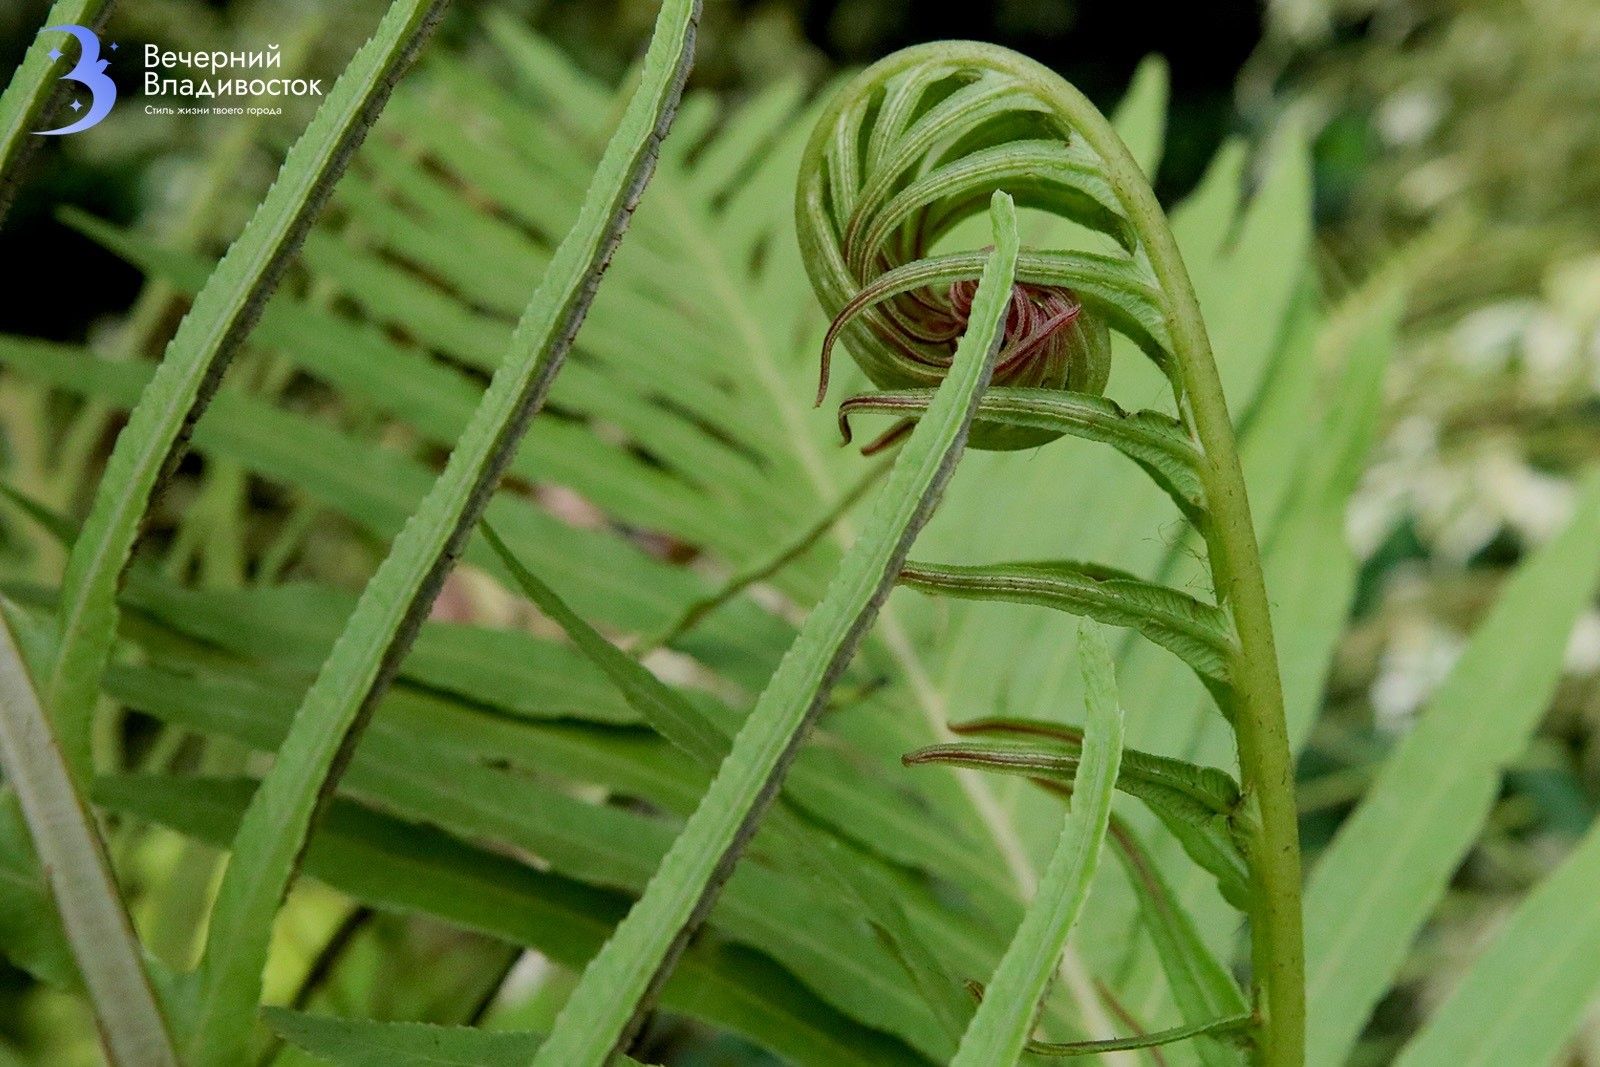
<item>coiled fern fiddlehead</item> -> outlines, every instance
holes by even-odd
[[[1216,596],[1214,604],[1101,567],[1066,563],[963,567],[907,565],[902,581],[936,594],[1046,604],[1139,631],[1184,658],[1200,675],[1234,729],[1241,775],[1238,799],[1221,813],[1246,868],[1228,895],[1250,915],[1255,1026],[1248,1040],[1256,1063],[1287,1067],[1303,1060],[1304,1005],[1299,852],[1281,688],[1261,564],[1230,417],[1196,296],[1163,212],[1132,155],[1095,106],[1053,72],[1006,49],[955,41],[921,46],[890,56],[853,79],[823,114],[802,166],[796,215],[804,259],[820,300],[835,319],[824,348],[820,403],[833,344],[841,341],[880,392],[851,398],[841,406],[842,427],[855,411],[890,412],[914,420],[947,367],[985,251],[945,251],[940,244],[961,221],[983,210],[994,190],[1108,236],[1105,252],[1022,248],[1001,355],[970,439],[973,447],[1030,448],[1066,433],[1112,444],[1142,466],[1168,492],[1203,537]],[[1177,416],[1125,411],[1102,396],[1109,368],[1107,327],[1125,334],[1156,362],[1171,383]],[[1202,862],[1210,843],[1184,840],[1186,849]],[[968,749],[968,766],[1000,761]]]

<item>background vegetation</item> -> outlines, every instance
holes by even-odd
[[[1149,80],[1120,118],[1161,150],[1153,183],[1186,237],[1214,336],[1260,350],[1260,378],[1229,384],[1237,411],[1266,380],[1282,417],[1332,436],[1366,350],[1385,367],[1368,426],[1345,427],[1347,451],[1328,458],[1349,505],[1321,512],[1288,491],[1295,472],[1321,471],[1314,442],[1251,490],[1338,545],[1306,562],[1335,611],[1305,661],[1306,732],[1297,788],[1309,867],[1357,839],[1362,801],[1407,769],[1481,757],[1489,814],[1456,846],[1434,839],[1442,898],[1378,899],[1398,924],[1368,932],[1397,957],[1341,982],[1355,1034],[1326,1038],[1327,1062],[1389,1063],[1418,1033],[1435,1035],[1414,1062],[1449,1061],[1447,1037],[1429,1029],[1530,893],[1579,850],[1600,808],[1600,617],[1584,583],[1595,553],[1569,525],[1581,473],[1600,448],[1600,17],[1586,0],[1285,0],[1154,14],[1143,6],[1006,1],[935,19],[906,2],[707,4],[689,105],[579,347],[492,515],[516,554],[604,632],[663,677],[712,709],[744,709],[839,558],[836,543],[804,537],[873,467],[834,445],[828,414],[807,411],[819,316],[784,229],[809,102],[835,71],[917,41],[962,36],[1005,43],[1051,65],[1110,112],[1152,53],[1168,62],[1170,109]],[[352,602],[447,451],[581,196],[656,3],[457,4],[331,203],[153,516],[124,597],[123,643],[93,744],[114,862],[147,945],[165,965],[189,965],[220,857],[242,803],[239,776],[257,776]],[[380,712],[276,930],[267,1001],[331,1015],[543,1030],[706,782],[681,768],[632,707],[479,543],[445,586],[399,688]],[[40,152],[0,235],[0,330],[4,591],[18,605],[49,607],[66,559],[62,528],[84,517],[117,428],[197,287],[246,222],[309,113],[224,125],[132,114]],[[638,1050],[646,1063],[762,1064],[811,1044],[817,1062],[918,1062],[940,1040],[926,1007],[880,1008],[900,997],[899,968],[874,942],[871,924],[777,863],[731,893]],[[898,755],[926,742],[892,637],[869,646],[826,717],[802,803],[851,850],[887,849],[886,878],[945,878],[976,900],[1010,901],[1006,865],[943,770],[901,771]],[[1160,512],[1053,453],[1035,460],[979,461],[929,535],[944,560],[1123,550],[1116,515]],[[940,607],[896,595],[950,720],[1010,712],[1081,721],[1070,623]],[[3,1055],[24,1063],[95,1063],[95,1030],[58,941],[46,935],[22,825],[0,824]],[[382,4],[124,0],[106,36],[183,49],[280,40],[288,63],[333,79],[377,23]],[[1079,946],[1140,1025],[1170,1021],[1152,963],[1114,951],[1132,906],[1111,890],[1090,901]],[[1120,675],[1127,701],[1186,701],[1178,723],[1131,723],[1129,744],[1186,755],[1215,745],[1188,689],[1142,653],[1124,651]],[[987,974],[1017,919],[977,907],[938,929],[949,967]],[[665,398],[639,308],[709,352]],[[1037,853],[1053,840],[1059,806],[1018,783],[996,792]],[[1549,1056],[1600,1063],[1600,1018],[1579,999]],[[1141,530],[1128,562],[1188,581],[1184,547]],[[44,4],[0,11],[4,71],[30,42]],[[682,635],[673,623],[728,581],[760,571],[759,582]],[[1196,885],[1208,939],[1231,954],[1234,928]],[[1457,671],[1478,661],[1550,660],[1544,675]],[[1427,708],[1448,710],[1463,736],[1432,736],[1417,726]],[[1588,943],[1577,906],[1545,944]],[[1225,167],[1236,138],[1248,207],[1237,207]],[[1280,368],[1314,352],[1318,375],[1286,386]],[[1003,503],[978,491],[983,471],[1014,479]],[[715,390],[738,401],[714,418],[697,401]],[[1309,145],[1309,180],[1293,160],[1297,137]],[[262,1035],[257,1054],[301,1057]],[[930,811],[948,824],[908,838]]]

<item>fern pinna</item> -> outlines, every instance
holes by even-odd
[[[800,174],[796,223],[817,296],[835,317],[829,340],[840,339],[881,392],[846,399],[839,416],[885,411],[913,421],[928,405],[965,323],[972,284],[987,253],[943,250],[942,242],[1000,189],[1033,208],[1109,237],[1109,251],[1022,248],[994,382],[980,402],[971,444],[980,448],[1029,448],[1065,434],[1111,444],[1150,474],[1202,536],[1215,592],[1214,602],[1093,564],[1061,561],[968,565],[911,563],[901,582],[935,595],[1042,605],[1134,630],[1182,658],[1197,673],[1234,729],[1241,776],[1237,788],[1222,772],[1130,753],[1117,784],[1146,802],[1251,920],[1254,1021],[1243,1034],[1259,1064],[1296,1064],[1302,1059],[1304,1012],[1298,842],[1281,689],[1262,571],[1231,423],[1196,297],[1162,211],[1131,153],[1092,104],[1052,72],[1022,56],[982,43],[938,43],[905,50],[869,68],[844,89],[821,118]],[[913,761],[949,761],[1072,782],[1077,744],[1071,736],[1040,736],[1012,723],[1006,743],[947,746],[915,754]],[[1104,397],[1108,327],[1125,335],[1154,360],[1170,382],[1177,415],[1126,411]],[[1185,1011],[1219,1007],[1197,994]],[[1198,1026],[1235,1021],[1190,1018]],[[1174,957],[1168,971],[1190,965]]]

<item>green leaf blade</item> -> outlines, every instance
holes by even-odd
[[[8,605],[0,605],[0,764],[19,801],[85,987],[94,1010],[108,1054],[115,1063],[176,1067],[178,1058],[97,828],[61,755],[14,630]]]
[[[339,1018],[273,1008],[265,1011],[266,1020],[279,1034],[302,1051],[342,1067],[512,1067],[525,1062],[540,1045],[539,1035],[515,1031],[494,1031],[471,1027]],[[624,1056],[617,1059],[620,1067],[638,1067],[637,1060]]]
[[[1253,1017],[1248,1014],[1238,1014],[1191,1024],[1187,1024],[1130,1037],[1063,1043],[1031,1042],[1027,1049],[1034,1054],[1058,1057],[1087,1056],[1119,1051],[1153,1048],[1176,1043],[1198,1037],[1214,1037],[1238,1032],[1247,1029],[1253,1022]]]
[[[1487,817],[1505,765],[1519,753],[1543,712],[1559,678],[1568,633],[1600,579],[1600,474],[1590,473],[1577,495],[1575,515],[1565,530],[1524,563],[1413,730],[1386,760],[1377,780],[1313,871],[1307,896],[1308,995],[1315,1008],[1310,1020],[1307,1061],[1315,1067],[1343,1063],[1373,1008],[1398,972],[1410,945]]]
[[[1142,801],[1180,843],[1198,865],[1215,876],[1226,900],[1241,908],[1248,906],[1248,871],[1234,831],[1233,817],[1240,800],[1238,786],[1221,771],[1124,748],[1116,788]],[[964,742],[929,746],[902,757],[907,765],[934,763],[1019,776],[1068,796],[1082,764],[1082,736],[1052,748],[1010,742],[1001,744]]]
[[[537,1034],[402,1022],[381,1022],[359,1019],[347,1019],[272,1008],[264,1013],[267,1023],[289,1043],[318,1059],[344,1067],[508,1067],[525,1062],[540,1043]]]
[[[1080,631],[1080,651],[1086,683],[1088,721],[1084,736],[1082,764],[1074,786],[1072,806],[1064,822],[1056,850],[1042,878],[1039,890],[991,981],[951,1067],[1001,1067],[1015,1063],[1027,1045],[1038,1004],[1066,946],[1067,939],[1090,888],[1107,831],[1122,753],[1123,716],[1116,694],[1115,676],[1109,647],[1091,622]]]
[[[630,656],[614,646],[569,607],[558,594],[521,563],[490,525],[484,524],[483,535],[509,571],[520,589],[542,612],[557,623],[580,650],[621,690],[627,700],[651,726],[698,762],[713,768],[727,755],[728,738],[689,701],[671,689]]]
[[[1108,568],[1068,561],[967,566],[910,563],[902,570],[901,583],[921,591],[965,599],[993,600],[1042,606],[1133,629],[1180,657],[1209,685],[1225,685],[1235,647],[1222,609],[1175,590]]]
[[[1600,828],[1592,828],[1575,851],[1520,904],[1495,939],[1397,1060],[1397,1067],[1475,1067],[1511,1063],[1532,1065],[1554,1063],[1600,988],[1600,910],[1588,904],[1600,879]]]
[[[1198,475],[1199,454],[1178,421],[1149,409],[1130,413],[1105,397],[1054,389],[996,387],[985,394],[978,416],[984,423],[1074,436],[1111,445],[1142,467],[1192,520],[1198,520],[1204,512],[1203,493]],[[840,405],[840,423],[848,441],[848,417],[855,412],[894,413],[913,417],[925,409],[932,395],[928,389],[868,393],[848,399]]]
[[[1114,818],[1110,830],[1118,847],[1116,851],[1137,897],[1140,919],[1154,944],[1174,1002],[1189,1023],[1242,1014],[1248,1009],[1245,999],[1227,970],[1203,941],[1193,920],[1173,892],[1159,866],[1151,858],[1134,830]],[[1217,1041],[1204,1040],[1197,1043],[1198,1054],[1207,1067],[1233,1067],[1240,1061],[1237,1053]]]

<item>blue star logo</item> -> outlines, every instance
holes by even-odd
[[[110,61],[100,56],[101,41],[91,29],[77,25],[46,26],[40,33],[64,33],[76,39],[80,48],[80,54],[75,65],[66,73],[59,76],[61,80],[73,82],[86,88],[92,95],[89,100],[72,99],[69,109],[77,116],[76,120],[58,129],[37,131],[41,135],[52,136],[72,134],[94,127],[110,112],[117,99],[117,85],[106,73]],[[63,58],[63,52],[58,43],[49,53],[53,61]]]
[[[114,42],[109,46],[112,51],[116,51],[119,47],[118,43]]]

